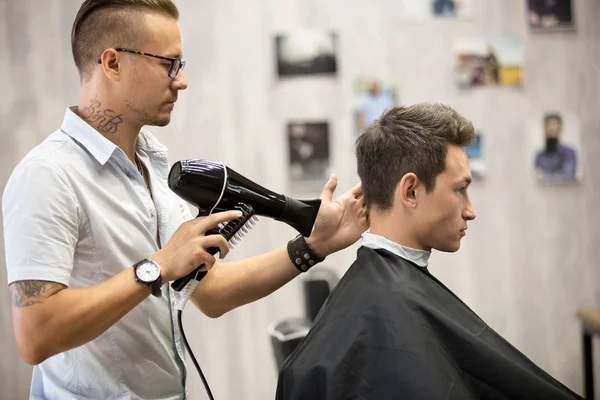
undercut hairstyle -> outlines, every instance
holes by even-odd
[[[94,66],[100,58],[103,51],[108,48],[129,48],[138,51],[144,44],[142,13],[148,11],[158,13],[179,20],[179,11],[172,0],[85,0],[81,6],[74,21],[71,34],[71,44],[74,61],[83,81],[90,76]]]
[[[425,186],[427,193],[434,189],[437,176],[445,170],[448,145],[467,146],[473,144],[475,136],[473,124],[449,106],[437,103],[420,103],[410,106],[397,106],[385,111],[378,120],[372,123],[356,141],[356,153],[358,174],[362,182],[363,193],[368,207],[374,206],[383,212],[392,207],[395,188],[405,174],[413,172]]]

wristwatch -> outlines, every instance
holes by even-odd
[[[159,264],[152,260],[147,259],[143,259],[134,265],[134,273],[136,281],[146,285],[150,287],[153,295],[157,297],[161,297],[162,293],[161,288],[162,284],[162,280],[160,266]]]

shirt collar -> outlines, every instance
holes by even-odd
[[[158,139],[146,129],[142,128],[138,136],[137,141],[137,148],[143,150],[147,152],[158,153],[168,153],[168,148],[164,145],[158,141]]]
[[[79,143],[102,165],[107,162],[118,147],[93,128],[75,113],[77,106],[72,106],[67,108],[61,128],[61,130],[67,134]],[[156,152],[165,153],[169,150],[163,145],[149,132],[144,129],[141,129],[137,139],[137,148],[149,152]]]
[[[428,267],[428,260],[431,254],[430,251],[415,249],[403,246],[384,237],[379,235],[373,234],[368,231],[361,235],[361,241],[360,245],[366,247],[374,249],[384,249],[389,251],[398,256],[414,263],[420,267]]]

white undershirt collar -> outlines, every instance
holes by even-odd
[[[359,245],[373,249],[384,249],[389,251],[396,255],[414,263],[420,267],[428,267],[428,260],[431,254],[430,251],[415,249],[403,246],[384,237],[379,235],[370,233],[370,230],[361,235],[361,241]]]

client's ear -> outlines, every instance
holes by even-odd
[[[396,201],[401,201],[404,206],[410,208],[415,208],[417,203],[416,198],[416,192],[417,188],[421,183],[418,178],[414,173],[406,173],[402,178],[396,187],[395,193],[395,197]]]

